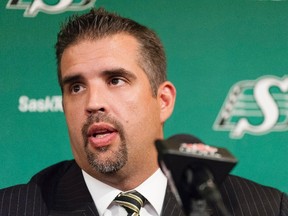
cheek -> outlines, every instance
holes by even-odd
[[[114,104],[114,109],[110,110],[112,111],[111,114],[113,116],[127,126],[131,125],[132,128],[134,123],[135,125],[135,121],[137,121],[137,117],[139,117],[139,114],[141,111],[135,102],[136,101],[127,101],[124,103]]]
[[[63,106],[63,110],[65,114],[66,118],[68,116],[73,116],[77,117],[77,115],[82,113],[84,110],[84,101],[80,96],[80,98],[78,97],[73,99],[70,97],[63,97],[63,103],[62,101]]]
[[[150,99],[143,97],[141,98],[139,97],[126,102],[126,110],[122,110],[125,112],[126,122],[130,124],[133,130],[137,129],[135,128],[137,127],[141,130],[145,128],[145,130],[151,128],[149,127],[153,127],[155,123],[160,122],[160,117],[158,104],[156,100],[150,98]]]
[[[63,104],[63,108],[69,133],[70,137],[73,136],[78,135],[81,130],[82,125],[81,125],[83,121],[83,116],[82,118],[83,113],[80,107],[73,103],[68,103],[64,101]]]

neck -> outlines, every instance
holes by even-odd
[[[132,167],[130,167],[126,165],[118,171],[114,173],[108,173],[102,174],[104,173],[95,172],[95,170],[85,170],[87,173],[100,181],[110,186],[118,189],[122,191],[126,191],[131,190],[139,186],[140,185],[147,179],[156,172],[159,167],[156,159],[153,163],[151,157],[149,163],[140,163],[139,166],[135,165],[134,163]]]
[[[132,170],[128,170],[128,171],[123,168],[119,171],[115,173],[111,174],[102,174],[95,176],[97,179],[109,185],[122,191],[126,191],[131,190],[139,186],[140,185],[147,179],[156,172],[159,167],[157,166],[152,167],[139,170],[133,172]],[[126,174],[129,173],[129,175]]]

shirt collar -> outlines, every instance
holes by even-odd
[[[167,178],[165,176],[159,168],[156,172],[135,189],[136,190],[144,196],[155,209],[158,214],[159,215],[160,215],[163,204],[166,191],[167,182]]]
[[[153,207],[159,215],[160,215],[163,204],[166,191],[167,182],[167,178],[165,176],[159,168],[156,172],[142,183],[142,184],[135,188],[135,189],[145,197]],[[104,215],[103,214],[110,204],[114,199],[121,191],[106,184],[94,178],[88,174],[82,169],[83,176],[89,191],[100,215]]]
[[[94,178],[87,173],[83,170],[82,169],[83,176],[89,191],[99,213],[99,215],[103,215],[105,210],[107,209],[110,204],[114,199],[121,191],[106,184]]]

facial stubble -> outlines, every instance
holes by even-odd
[[[89,165],[97,172],[104,174],[113,174],[120,170],[127,162],[128,154],[125,136],[124,132],[124,128],[122,124],[113,118],[109,116],[104,113],[98,113],[89,116],[86,121],[82,128],[82,134],[84,142],[84,148]],[[89,146],[88,135],[87,137],[89,127],[94,123],[98,123],[101,122],[112,124],[117,131],[119,135],[120,139],[120,144],[116,151],[111,150],[109,147],[105,147],[99,148],[95,151],[92,152],[88,147]],[[101,155],[107,152],[110,151],[110,156],[105,159],[101,159]]]

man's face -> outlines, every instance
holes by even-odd
[[[79,166],[91,175],[95,177],[102,175],[123,171],[136,172],[145,165],[147,169],[154,172],[157,167],[157,154],[154,145],[154,140],[163,137],[162,125],[166,119],[161,113],[162,101],[160,97],[153,97],[150,85],[147,76],[138,63],[138,43],[135,38],[126,34],[116,34],[116,35],[97,40],[83,40],[69,47],[64,51],[61,62],[61,71],[63,87],[63,106],[66,118],[73,154]]]

